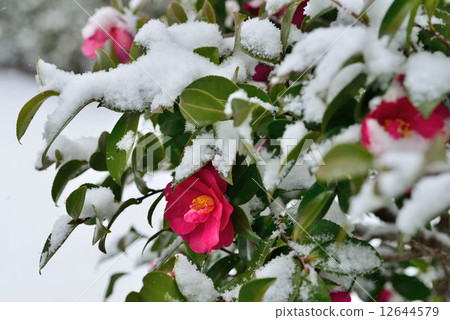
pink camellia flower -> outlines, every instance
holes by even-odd
[[[274,67],[271,67],[261,63],[258,63],[255,68],[255,72],[252,78],[254,81],[263,82],[267,82],[268,80],[269,75],[273,68]]]
[[[308,2],[308,0],[304,0],[306,1],[301,2],[299,6],[297,8],[295,12],[292,20],[292,24],[293,24],[298,28],[300,29],[304,19],[306,18],[306,16],[304,12],[306,6]]]
[[[392,297],[392,292],[388,289],[387,288],[383,288],[379,294],[376,300],[378,302],[389,302],[391,297]]]
[[[82,35],[84,42],[82,46],[82,50],[83,54],[92,59],[96,58],[96,50],[104,48],[106,42],[111,39],[112,47],[120,62],[125,63],[129,61],[129,52],[133,42],[133,35],[135,31],[135,21],[130,17],[124,15],[112,7],[103,7],[96,11],[96,12],[88,21],[88,22],[82,31]]]
[[[406,139],[405,145],[410,142],[417,147],[421,142],[432,139],[439,134],[445,134],[448,138],[449,128],[450,111],[443,105],[439,104],[428,118],[424,117],[405,95],[395,101],[383,101],[370,113],[366,117],[363,121],[361,129],[362,137],[362,144],[367,148],[377,153],[381,153],[390,145],[398,147],[394,140]]]
[[[170,223],[172,230],[181,236],[184,241],[189,242],[192,250],[198,253],[210,252],[217,249],[231,245],[233,239],[234,231],[230,216],[234,209],[227,200],[224,195],[227,188],[227,182],[221,178],[214,167],[209,164],[179,184],[172,190],[172,185],[168,184],[165,190],[166,206],[165,217]]]
[[[242,9],[250,13],[250,16],[255,17],[259,15],[259,11],[261,6],[264,4],[265,0],[251,0],[243,5]]]
[[[345,292],[333,292],[330,294],[331,302],[351,302],[351,297],[349,293]]]

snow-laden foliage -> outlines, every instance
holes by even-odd
[[[88,170],[97,170],[104,181],[83,184],[69,195],[65,203],[67,214],[58,219],[41,255],[41,270],[76,227],[84,223],[94,229],[93,243],[109,257],[121,253],[145,236],[133,228],[114,245],[105,244],[115,220],[131,205],[141,205],[155,234],[146,239],[141,260],[151,266],[140,290],[129,293],[126,301],[349,301],[352,289],[365,301],[386,301],[393,295],[402,300],[449,300],[448,266],[450,253],[449,220],[450,157],[448,141],[450,136],[449,83],[450,48],[448,19],[450,8],[447,1],[389,0],[368,1],[290,0],[217,1],[172,1],[162,17],[148,20],[142,1],[130,1],[129,7],[118,6],[99,9],[83,30],[83,54],[96,61],[92,71],[79,74],[62,70],[50,62],[37,61],[37,80],[41,93],[29,101],[20,112],[17,124],[17,136],[20,141],[36,112],[48,98],[58,100],[44,127],[44,146],[35,166],[41,170],[55,165],[57,172],[51,192],[56,204],[69,181]],[[73,140],[61,134],[72,119],[90,103],[123,114],[113,129],[108,127],[100,137]],[[151,189],[148,184],[157,170],[171,171],[173,179],[164,190]],[[165,198],[164,223],[156,225],[152,218],[157,206]],[[122,198],[124,189],[141,194],[129,199]],[[144,201],[157,193],[158,197],[152,204]]]

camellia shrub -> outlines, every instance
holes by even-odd
[[[23,107],[16,122],[19,141],[39,107],[49,98],[57,100],[57,108],[50,114],[44,128],[45,149],[39,154],[37,170],[55,167],[57,173],[50,193],[56,204],[68,182],[89,170],[108,177],[99,183],[84,183],[65,199],[66,213],[58,219],[41,253],[40,270],[45,266],[75,228],[83,224],[93,229],[93,243],[104,253],[119,254],[144,237],[142,260],[150,267],[141,287],[127,295],[126,301],[350,301],[350,292],[366,301],[440,301],[449,299],[450,236],[449,219],[450,164],[449,159],[450,116],[449,103],[450,84],[449,3],[443,0],[400,0],[354,1],[315,0],[191,1],[172,2],[162,18],[149,20],[136,1],[132,1],[133,11],[114,0],[111,7],[99,8],[82,30],[83,42],[79,44],[85,57],[97,60],[92,71],[77,75],[38,59],[37,76],[40,92]],[[62,135],[65,127],[89,103],[123,114],[113,128],[106,127],[101,137],[73,140]],[[130,206],[139,206],[155,233],[148,238],[132,229],[115,244],[106,245],[109,233]],[[158,191],[147,186],[156,171],[171,172],[173,181]],[[157,224],[152,214],[160,201],[166,201],[163,223]],[[124,188],[135,188],[136,196],[127,200],[122,196]],[[121,273],[112,276],[108,294]]]

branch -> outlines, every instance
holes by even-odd
[[[341,2],[337,0],[329,0],[347,12],[353,17],[365,25],[368,25],[368,22],[363,16],[356,13],[343,6]]]
[[[450,43],[449,43],[439,34],[435,31],[431,29],[428,29],[424,27],[419,24],[415,23],[415,26],[418,27],[424,31],[435,37],[437,39],[447,47],[447,49],[450,49]]]

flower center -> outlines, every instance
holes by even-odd
[[[215,203],[213,198],[209,196],[205,195],[202,195],[192,200],[192,204],[190,206],[191,209],[201,213],[206,214],[212,211],[215,207]]]
[[[401,119],[396,118],[398,119],[390,119],[385,121],[384,126],[385,130],[390,133],[395,139],[402,138],[408,137],[411,134],[410,123],[407,122]]]

